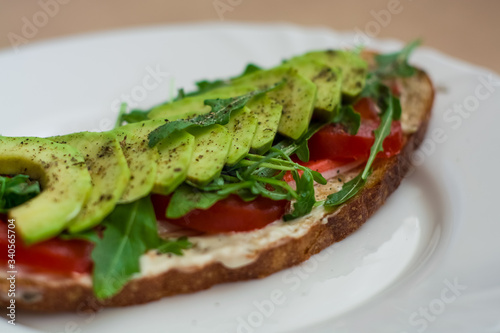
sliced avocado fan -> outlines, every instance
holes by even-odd
[[[15,219],[15,225],[24,242],[28,245],[54,237],[64,230],[73,219],[78,215],[85,203],[92,189],[91,177],[88,171],[83,157],[76,148],[65,144],[56,143],[47,139],[24,137],[0,137],[0,174],[14,175],[19,174],[26,174],[41,183],[42,191],[39,195],[23,204],[12,209],[8,212],[9,218]]]
[[[289,66],[296,69],[300,74],[312,81],[317,86],[317,97],[315,103],[315,112],[324,111],[326,116],[330,118],[334,116],[334,112],[340,104],[341,100],[341,92],[342,74],[340,68],[331,67],[323,63],[303,58],[297,57],[285,62],[284,66]]]
[[[158,143],[155,148],[158,150],[157,169],[152,192],[166,195],[170,193],[182,183],[186,178],[189,165],[193,154],[195,139],[192,135],[184,131],[179,131]],[[161,125],[165,124],[165,120],[158,119],[129,124],[120,128],[133,133],[149,133]]]
[[[261,89],[269,87],[279,82],[284,81],[281,85],[270,91],[266,94],[273,100],[282,105],[282,114],[279,125],[278,132],[286,136],[295,140],[299,138],[307,129],[312,116],[316,99],[316,95],[317,89],[314,83],[310,80],[299,74],[297,70],[288,66],[281,66],[268,70],[258,71],[233,80],[231,84],[238,85],[254,85]]]
[[[361,57],[361,56],[352,51],[334,50],[329,50],[327,51],[313,51],[300,56],[295,57],[290,60],[294,61],[300,59],[319,62],[327,65],[333,68],[340,68],[342,72],[342,84],[341,89],[344,97],[351,99],[360,94],[365,84],[366,77],[368,70],[368,65]]]

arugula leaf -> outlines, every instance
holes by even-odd
[[[349,182],[345,183],[341,190],[328,196],[325,202],[325,207],[333,207],[337,206],[351,198],[362,188],[371,171],[371,167],[376,157],[377,153],[383,151],[383,141],[390,133],[392,121],[398,119],[401,115],[401,108],[399,100],[393,96],[390,90],[387,86],[381,84],[379,85],[384,88],[377,91],[384,93],[382,96],[378,96],[379,106],[385,107],[381,117],[381,121],[378,127],[374,132],[375,140],[371,148],[368,160],[362,173]]]
[[[304,162],[308,162],[310,158],[310,154],[307,142],[307,140],[306,140],[300,144],[295,152],[300,161]]]
[[[340,112],[336,115],[332,121],[334,123],[339,123],[345,126],[349,134],[356,135],[360,127],[361,121],[361,115],[355,111],[352,105],[346,105],[341,107]]]
[[[316,182],[322,185],[326,185],[327,184],[327,180],[324,178],[320,172],[311,169],[307,169],[311,173],[314,180]]]
[[[181,237],[176,240],[169,240],[163,241],[161,245],[157,248],[157,251],[161,253],[172,253],[179,256],[183,255],[182,249],[183,250],[191,248],[193,247],[192,243],[188,241],[187,237]]]
[[[377,75],[385,77],[408,77],[414,75],[416,71],[416,69],[408,63],[408,59],[411,53],[421,44],[421,40],[414,40],[405,46],[402,50],[393,53],[376,55],[375,60],[378,66],[376,71]]]
[[[204,105],[208,105],[212,108],[209,113],[200,115],[188,120],[181,119],[172,122],[168,122],[152,131],[149,135],[149,146],[153,147],[161,141],[175,132],[192,127],[204,127],[216,124],[224,125],[228,123],[232,113],[244,107],[250,99],[251,99],[255,96],[265,93],[273,89],[281,83],[279,83],[267,89],[256,90],[240,96],[224,99],[209,99],[204,101]]]
[[[210,192],[202,191],[191,186],[184,184],[177,188],[173,194],[167,209],[166,216],[169,218],[179,218],[185,215],[192,210],[197,209],[207,209],[220,200],[228,196],[228,194],[221,195],[214,192]]]
[[[190,93],[185,94],[184,97],[194,96],[197,95],[202,94],[211,90],[222,87],[227,85],[227,81],[225,80],[217,79],[219,80],[210,81],[206,80],[202,80],[195,83],[198,89],[197,91]]]
[[[396,103],[390,99],[398,99],[393,96],[390,88],[382,82],[382,78],[372,74],[370,74],[368,78],[365,86],[361,94],[361,97],[367,97],[373,99],[377,104],[381,110],[385,110],[389,108],[389,104],[392,103],[393,111],[394,112],[393,119],[395,120],[399,120],[402,112],[401,107],[399,102]]]
[[[389,92],[387,109],[383,113],[381,117],[381,121],[378,127],[374,132],[375,140],[372,146],[370,151],[370,155],[364,170],[363,169],[362,177],[365,181],[368,176],[371,167],[376,157],[377,153],[383,151],[383,142],[386,137],[390,134],[392,121],[394,119],[398,116],[398,109],[399,111],[399,117],[401,112],[401,107],[398,99],[396,98]]]
[[[249,74],[262,70],[262,68],[252,63],[249,63],[246,67],[244,71],[239,75],[231,78],[231,80],[237,79]]]
[[[33,181],[29,179],[29,176],[25,175],[17,175],[11,178],[3,176],[0,176],[0,213],[6,213],[10,209],[20,205],[37,196],[40,192],[40,186],[38,181]]]
[[[130,112],[122,115],[122,121],[124,121],[128,123],[132,123],[144,121],[149,120],[148,115],[150,111],[151,110],[142,111],[144,110],[133,110]]]
[[[356,195],[366,182],[366,179],[363,179],[361,173],[354,178],[348,182],[344,183],[344,184],[341,190],[328,196],[325,202],[325,207],[334,207],[342,204],[347,201],[351,198]]]
[[[124,205],[118,205],[112,213],[106,218],[102,224],[105,228],[102,237],[95,240],[96,245],[91,255],[94,262],[93,287],[96,296],[100,299],[108,298],[118,293],[131,277],[140,270],[139,259],[147,250],[159,248],[164,252],[178,253],[189,246],[184,239],[177,243],[173,241],[163,241],[158,234],[154,209],[149,197],[146,197],[132,203]]]
[[[118,292],[135,273],[139,272],[139,257],[148,250],[160,246],[160,240],[158,235],[154,210],[149,197],[146,197],[129,204],[116,206],[115,210],[103,221],[104,230],[102,239],[98,239],[91,255],[94,262],[93,287],[97,297],[101,299],[109,298]]]
[[[292,220],[310,213],[316,202],[315,198],[314,181],[313,176],[309,169],[305,169],[301,177],[297,171],[293,171],[293,177],[295,181],[299,197],[293,205],[294,208],[291,214],[287,214],[283,217],[284,221]]]
[[[132,123],[139,122],[147,120],[149,120],[148,115],[151,110],[141,110],[135,109],[127,113],[127,105],[126,103],[122,103],[120,107],[119,113],[114,128],[118,128],[118,127],[122,126],[123,122]]]

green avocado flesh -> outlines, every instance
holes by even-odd
[[[258,120],[252,112],[252,110],[245,106],[245,107],[239,110],[232,115],[229,123],[225,126],[231,135],[232,139],[231,145],[227,156],[226,165],[234,165],[244,157],[249,151],[256,131]]]
[[[187,180],[196,186],[204,186],[217,177],[220,173],[226,161],[231,144],[232,137],[228,130],[224,126],[218,125],[213,125],[203,128],[190,129],[189,133],[195,136],[195,143],[192,158],[187,173]]]
[[[148,137],[149,131],[140,129],[133,132],[122,128],[118,128],[112,132],[118,139],[130,171],[130,179],[118,203],[127,203],[132,202],[148,195],[151,191],[154,185],[157,170],[158,152],[156,148],[149,148],[148,143]]]
[[[268,151],[271,147],[279,126],[282,112],[282,105],[271,99],[265,94],[255,97],[248,102],[247,106],[251,111],[257,120],[257,124],[255,133],[251,143],[251,151],[258,154],[262,154]]]
[[[30,244],[48,239],[57,235],[65,229],[79,213],[86,202],[92,189],[91,177],[87,169],[84,158],[75,147],[64,144],[59,144],[47,139],[20,137],[0,137],[0,174],[12,175],[25,174],[40,182],[42,190],[39,195],[21,205],[11,209],[8,214],[15,222],[16,228],[26,244]]]
[[[360,94],[364,86],[368,69],[367,63],[358,55],[350,51],[332,50],[326,51],[316,51],[307,53],[304,55],[292,58],[292,62],[298,59],[309,61],[317,61],[333,68],[340,68],[342,75],[342,81],[341,90],[343,95],[348,98],[353,98]]]
[[[130,172],[126,160],[116,136],[111,133],[104,133],[82,132],[67,135],[49,138],[49,139],[58,143],[70,145],[78,150],[84,158],[86,165],[91,177],[93,186],[88,199],[80,212],[72,219],[68,228],[68,232],[78,232],[93,227],[98,224],[113,210],[123,193],[129,182],[130,176]]]
[[[169,194],[177,188],[180,184],[186,180],[188,169],[193,155],[195,144],[195,137],[192,135],[184,131],[180,131],[173,134],[168,140],[164,140],[157,145],[160,156],[158,163],[158,169],[153,192],[165,195]]]
[[[285,62],[284,66],[289,66],[297,70],[298,73],[312,81],[316,85],[317,91],[316,101],[314,105],[316,110],[320,110],[332,113],[341,102],[341,83],[342,77],[341,70],[337,68],[333,68],[320,62],[302,58],[295,58]]]
[[[267,93],[270,98],[282,106],[282,113],[278,129],[279,133],[295,140],[299,138],[307,129],[313,113],[317,89],[314,83],[310,80],[299,74],[296,69],[285,66],[281,66],[273,69],[255,72],[232,81],[233,85],[247,85],[251,84],[261,88],[267,88],[282,81],[280,85]]]

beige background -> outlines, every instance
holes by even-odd
[[[151,0],[144,1],[136,0],[0,0],[0,49],[12,47],[11,39],[15,36],[22,37],[16,41],[26,43],[75,34],[144,25],[204,21],[288,22],[310,26],[324,26],[339,30],[358,30],[380,37],[392,37],[406,41],[419,37],[423,38],[425,44],[462,59],[500,72],[500,1],[496,0],[359,0],[355,1],[303,0]],[[27,22],[33,24],[38,22],[37,31],[23,29]],[[383,12],[390,15],[382,15],[377,22],[373,14]],[[52,16],[42,13],[45,2]],[[388,10],[394,7],[394,1],[400,2],[393,14]]]

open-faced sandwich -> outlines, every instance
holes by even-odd
[[[84,132],[46,138],[28,137],[0,137],[0,264],[0,302],[4,307],[14,300],[17,307],[39,311],[66,311],[143,303],[171,295],[202,290],[219,283],[260,278],[299,263],[358,229],[398,186],[410,166],[410,157],[425,135],[433,99],[433,87],[426,73],[407,64],[409,55],[417,43],[411,43],[399,52],[381,55],[359,50],[314,51],[288,59],[270,70],[249,64],[242,74],[228,79],[197,82],[198,90],[188,93],[180,90],[177,98],[148,110],[128,110],[123,106],[115,129],[107,132]],[[15,297],[9,296],[10,276],[15,276]]]

